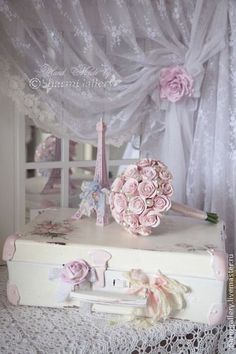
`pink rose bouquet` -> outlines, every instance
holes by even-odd
[[[139,160],[136,165],[129,166],[123,174],[115,179],[111,187],[110,200],[110,206],[112,215],[116,221],[118,223],[124,226],[126,230],[133,234],[146,236],[150,234],[153,228],[157,227],[159,225],[162,214],[170,209],[171,205],[170,197],[173,195],[172,180],[172,176],[167,167],[161,161],[149,159]]]

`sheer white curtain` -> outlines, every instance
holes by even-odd
[[[58,136],[68,136],[74,140],[96,142],[95,124],[103,113],[107,124],[107,142],[117,146],[130,139],[134,133],[142,132],[142,154],[161,159],[168,165],[174,176],[175,200],[188,201],[193,205],[219,212],[228,221],[232,236],[235,219],[235,207],[233,201],[235,193],[234,177],[235,171],[235,97],[233,88],[236,84],[233,75],[235,43],[232,34],[228,33],[228,28],[235,32],[234,13],[236,5],[233,0],[177,0],[173,1],[163,0],[72,0],[68,1],[24,0],[20,1],[0,0],[0,51],[4,60],[1,66],[1,86],[37,124]],[[177,103],[160,97],[160,70],[174,66],[182,67],[193,82],[192,96],[184,95]]]
[[[236,1],[229,1],[228,6],[228,26],[226,38],[226,45],[220,53],[209,60],[206,67],[206,72],[203,83],[199,105],[196,118],[196,125],[192,147],[190,164],[188,172],[187,187],[187,194],[189,203],[201,209],[217,211],[225,221],[228,231],[228,248],[230,252],[235,251],[236,213]]]

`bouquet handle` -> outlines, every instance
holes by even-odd
[[[177,202],[171,201],[171,210],[180,214],[186,216],[194,218],[208,221],[212,223],[217,223],[218,221],[218,216],[216,213],[206,212],[203,211]]]

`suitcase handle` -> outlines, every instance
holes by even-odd
[[[92,291],[85,291],[81,290],[83,291],[76,291],[78,292],[73,291],[72,290],[70,294],[71,298],[76,299],[84,303],[97,304],[106,305],[110,305],[125,306],[137,308],[146,308],[147,302],[147,297],[144,297],[126,294],[119,294],[110,292]]]

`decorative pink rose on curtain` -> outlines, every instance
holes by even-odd
[[[145,159],[140,161],[135,165],[128,166],[128,167],[121,176],[116,178],[111,187],[110,200],[110,206],[112,215],[117,223],[121,224],[128,231],[133,234],[145,236],[150,235],[152,229],[159,225],[162,213],[170,209],[171,205],[170,198],[173,192],[172,184],[172,176],[167,167],[160,161],[148,159]]]
[[[174,67],[169,67],[161,69],[160,74],[160,95],[161,99],[166,99],[174,103],[178,101],[185,96],[192,96],[193,92],[193,80],[192,76],[188,74],[184,68],[180,66],[172,66]]]

